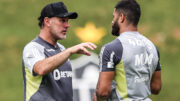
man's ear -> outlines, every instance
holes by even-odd
[[[44,19],[44,26],[48,26],[49,28],[50,24],[50,18],[46,17]]]
[[[125,20],[125,15],[122,13],[120,13],[119,18],[119,23],[123,23]]]

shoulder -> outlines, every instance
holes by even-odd
[[[41,49],[45,47],[40,44],[36,42],[32,41],[28,43],[24,48],[24,50],[28,50],[36,48],[39,49]]]
[[[37,52],[40,53],[38,52],[43,53],[44,49],[44,48],[45,47],[40,44],[36,42],[32,41],[30,42],[24,47],[23,51],[23,55],[28,54],[36,54]]]
[[[104,45],[108,47],[113,47],[117,45],[118,44],[120,44],[120,42],[116,37],[116,39]]]
[[[108,57],[112,55],[116,55],[114,56],[120,59],[121,59],[123,51],[123,48],[121,43],[119,39],[116,39],[111,42],[104,45],[101,50],[101,55],[105,56],[103,55],[110,55]]]
[[[106,44],[103,46],[106,50],[113,51],[116,53],[117,52],[122,51],[123,48],[120,40],[118,39],[116,39],[112,41],[111,42]]]
[[[119,63],[122,57],[122,53],[123,49],[121,43],[119,39],[117,39],[113,40],[113,41],[109,43],[104,45],[101,50],[99,58],[100,58],[100,67],[101,71],[114,71],[114,67]]]

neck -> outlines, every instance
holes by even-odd
[[[120,34],[124,32],[135,31],[137,31],[137,27],[136,27],[131,24],[129,25],[124,25],[120,26],[119,34],[120,32]]]
[[[44,40],[53,45],[54,45],[55,48],[56,46],[56,42],[58,41],[54,39],[51,35],[49,31],[50,30],[45,29],[41,29],[40,32],[39,36]]]

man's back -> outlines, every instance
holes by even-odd
[[[111,97],[108,99],[111,101],[111,100],[116,101],[115,99],[119,99],[118,101],[122,99],[127,99],[138,100],[143,99],[145,100],[151,93],[150,87],[150,83],[152,75],[157,68],[158,62],[159,59],[157,50],[153,43],[145,37],[141,35],[137,32],[124,32],[116,39],[110,43],[104,46],[104,55],[108,53],[109,53],[111,58],[110,59],[106,66],[102,66],[102,72],[105,71],[112,71],[110,70],[111,68],[115,72],[114,81],[112,85]],[[102,58],[102,65],[106,60],[105,55],[104,57],[102,53],[103,60]]]
[[[96,90],[96,94],[94,96],[94,101],[98,100],[99,101],[108,99],[108,101],[134,101],[148,101],[151,99],[147,98],[150,94],[159,94],[161,87],[161,73],[160,69],[161,69],[159,61],[159,53],[153,43],[145,37],[137,32],[138,30],[138,23],[141,15],[141,11],[140,6],[136,0],[121,0],[115,5],[113,14],[112,27],[112,35],[118,36],[118,38],[103,47],[101,52],[100,59],[100,66],[101,70]]]

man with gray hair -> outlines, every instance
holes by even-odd
[[[97,47],[94,44],[89,42],[76,45],[67,49],[65,49],[63,45],[57,42],[58,40],[62,40],[66,38],[66,34],[67,30],[70,26],[69,22],[69,19],[76,19],[78,15],[77,14],[76,12],[69,12],[63,2],[55,2],[57,3],[52,3],[47,5],[42,9],[41,14],[39,18],[40,34],[33,40],[26,45],[23,51],[23,68],[24,90],[24,101],[73,101],[72,82],[72,70],[69,58],[72,54],[76,54],[76,53],[80,54],[91,55],[89,51],[86,48],[93,50]]]

